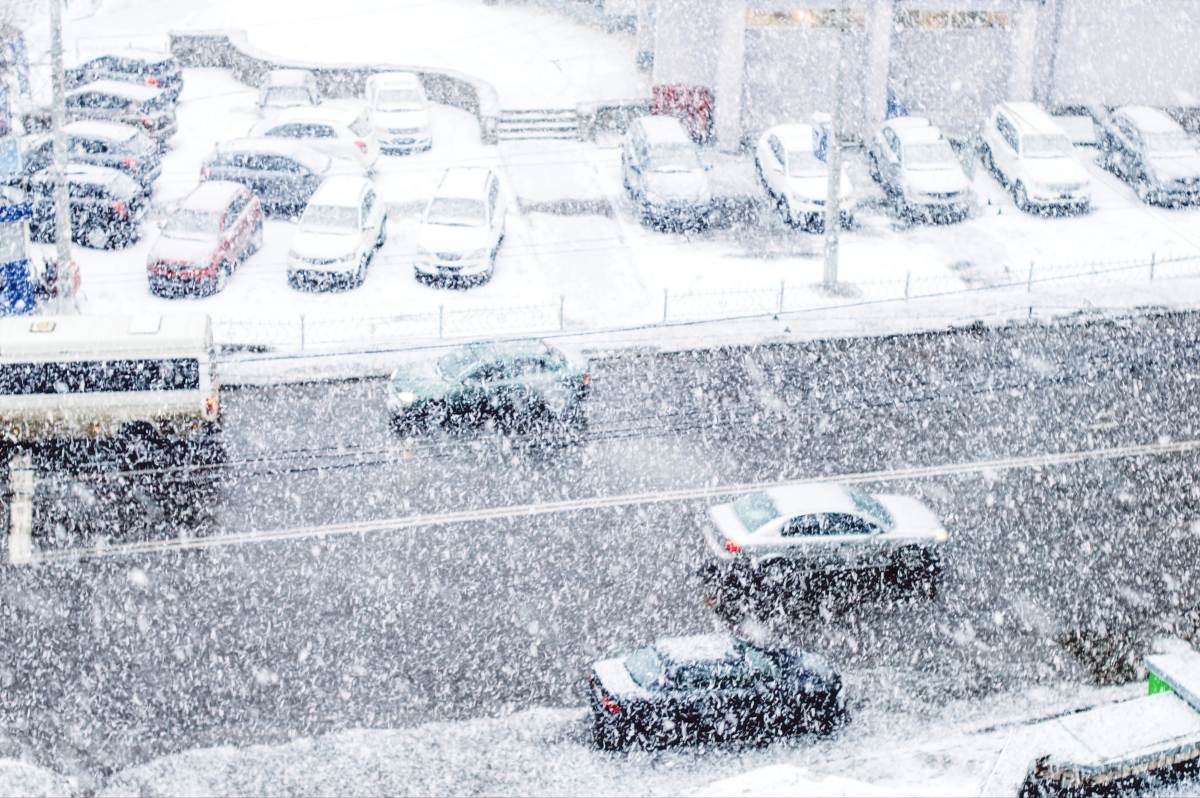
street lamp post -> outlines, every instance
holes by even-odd
[[[55,182],[54,197],[56,219],[57,291],[60,303],[65,300],[73,288],[74,268],[70,247],[71,225],[68,185],[65,175],[65,166],[67,159],[65,134],[63,130],[66,120],[62,32],[62,0],[49,0],[51,29],[50,53],[51,57],[53,150]]]
[[[835,28],[838,37],[834,87],[835,98],[833,113],[828,136],[827,151],[828,174],[825,213],[825,239],[823,285],[828,290],[836,289],[838,281],[839,235],[841,224],[840,184],[841,180],[841,133],[844,122],[844,72],[846,32],[849,26],[849,9],[847,0],[843,0],[836,13]]]

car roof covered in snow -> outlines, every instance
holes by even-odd
[[[1182,126],[1160,109],[1148,106],[1131,105],[1118,108],[1114,113],[1119,114],[1130,120],[1141,131],[1147,133],[1156,133],[1177,132],[1182,130]]]
[[[786,149],[791,152],[806,151],[813,151],[815,142],[814,126],[803,123],[789,123],[774,126],[768,130],[768,134],[775,135]]]
[[[63,126],[62,131],[68,135],[76,135],[86,137],[103,138],[123,142],[132,139],[140,132],[136,127],[119,122],[95,120],[79,120]]]
[[[69,163],[64,168],[63,173],[71,184],[83,184],[102,185],[116,192],[127,194],[140,193],[140,188],[134,180],[121,171],[106,167],[75,163]],[[34,180],[38,182],[53,182],[55,178],[53,169],[44,169],[34,175]]]
[[[363,194],[373,188],[373,183],[369,178],[351,175],[332,175],[323,181],[309,199],[309,205],[326,206],[359,207]]]
[[[663,658],[674,664],[731,660],[738,657],[740,645],[736,639],[727,634],[704,634],[678,637],[662,638],[654,642],[653,647]]]
[[[903,126],[897,129],[893,128],[896,135],[902,143],[923,143],[939,141],[943,138],[941,131],[937,128],[932,126],[919,127],[915,126]]]
[[[452,167],[445,171],[434,196],[443,197],[478,198],[483,196],[486,190],[487,178],[492,173],[490,169],[482,167]]]
[[[84,66],[102,58],[116,58],[130,60],[139,60],[151,64],[156,64],[174,60],[175,56],[168,51],[136,48],[117,48],[93,55],[86,59],[75,64],[73,68]]]
[[[11,317],[0,319],[0,358],[52,358],[83,353],[115,353],[141,351],[152,348],[158,351],[206,351],[210,337],[210,324],[208,315],[192,313],[172,313],[129,316],[65,316]]]
[[[331,165],[331,158],[303,142],[292,139],[269,137],[246,137],[217,143],[215,152],[222,155],[234,152],[250,152],[282,155],[293,158],[314,171],[323,171]]]
[[[854,512],[855,508],[852,499],[844,486],[832,483],[805,483],[775,488],[766,491],[777,509],[780,517],[787,517],[809,513]]]
[[[1062,129],[1054,119],[1039,105],[1033,102],[1025,101],[1008,101],[999,106],[1004,110],[1020,125],[1028,132],[1058,134],[1062,134]]]
[[[349,126],[365,113],[365,108],[351,106],[327,104],[316,106],[297,106],[283,109],[268,122],[260,127],[271,128],[282,124],[295,123],[316,123]]]
[[[122,97],[139,102],[143,102],[154,99],[161,95],[160,90],[152,87],[138,84],[105,79],[94,81],[71,90],[68,94],[77,94],[91,92],[99,92]]]
[[[207,211],[212,210],[223,210],[237,197],[249,193],[245,187],[238,183],[227,181],[203,181],[179,203],[179,209]]]
[[[266,73],[264,85],[269,86],[303,86],[315,81],[315,75],[311,70],[301,69],[273,69]]]
[[[402,88],[423,89],[423,85],[417,73],[394,71],[396,72],[382,72],[371,75],[368,79],[368,83],[378,89],[389,88]]]
[[[908,129],[919,129],[932,127],[932,123],[928,118],[919,116],[899,116],[886,119],[882,126],[889,127],[896,131]]]
[[[680,121],[676,117],[662,115],[641,116],[638,121],[648,137],[655,143],[693,143]]]

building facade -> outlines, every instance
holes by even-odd
[[[656,90],[675,87],[681,96],[708,96],[707,133],[724,148],[735,148],[768,125],[832,110],[837,61],[841,50],[846,119],[849,132],[863,135],[891,112],[927,114],[949,131],[965,136],[974,130],[992,105],[1004,99],[1034,99],[1057,107],[1137,103],[1186,108],[1200,104],[1200,0],[846,0],[844,5],[838,0],[634,0],[638,23],[639,62],[651,71]]]

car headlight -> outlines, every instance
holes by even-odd
[[[404,405],[411,405],[415,403],[417,399],[416,395],[413,391],[399,391],[396,395],[398,402]]]
[[[944,543],[948,541],[950,536],[948,532],[943,528],[936,531],[934,535],[934,540],[939,543]]]

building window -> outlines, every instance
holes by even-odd
[[[1000,28],[1009,28],[1011,21],[1010,13],[1002,11],[965,10],[898,10],[895,14],[895,21],[898,29],[933,30]]]
[[[781,10],[747,9],[746,26],[759,28],[774,27],[796,27],[836,29],[840,27],[839,20],[842,13],[840,9],[831,8],[827,9],[803,9]],[[866,23],[865,15],[861,12],[849,11],[847,23],[850,28],[864,28]]]

